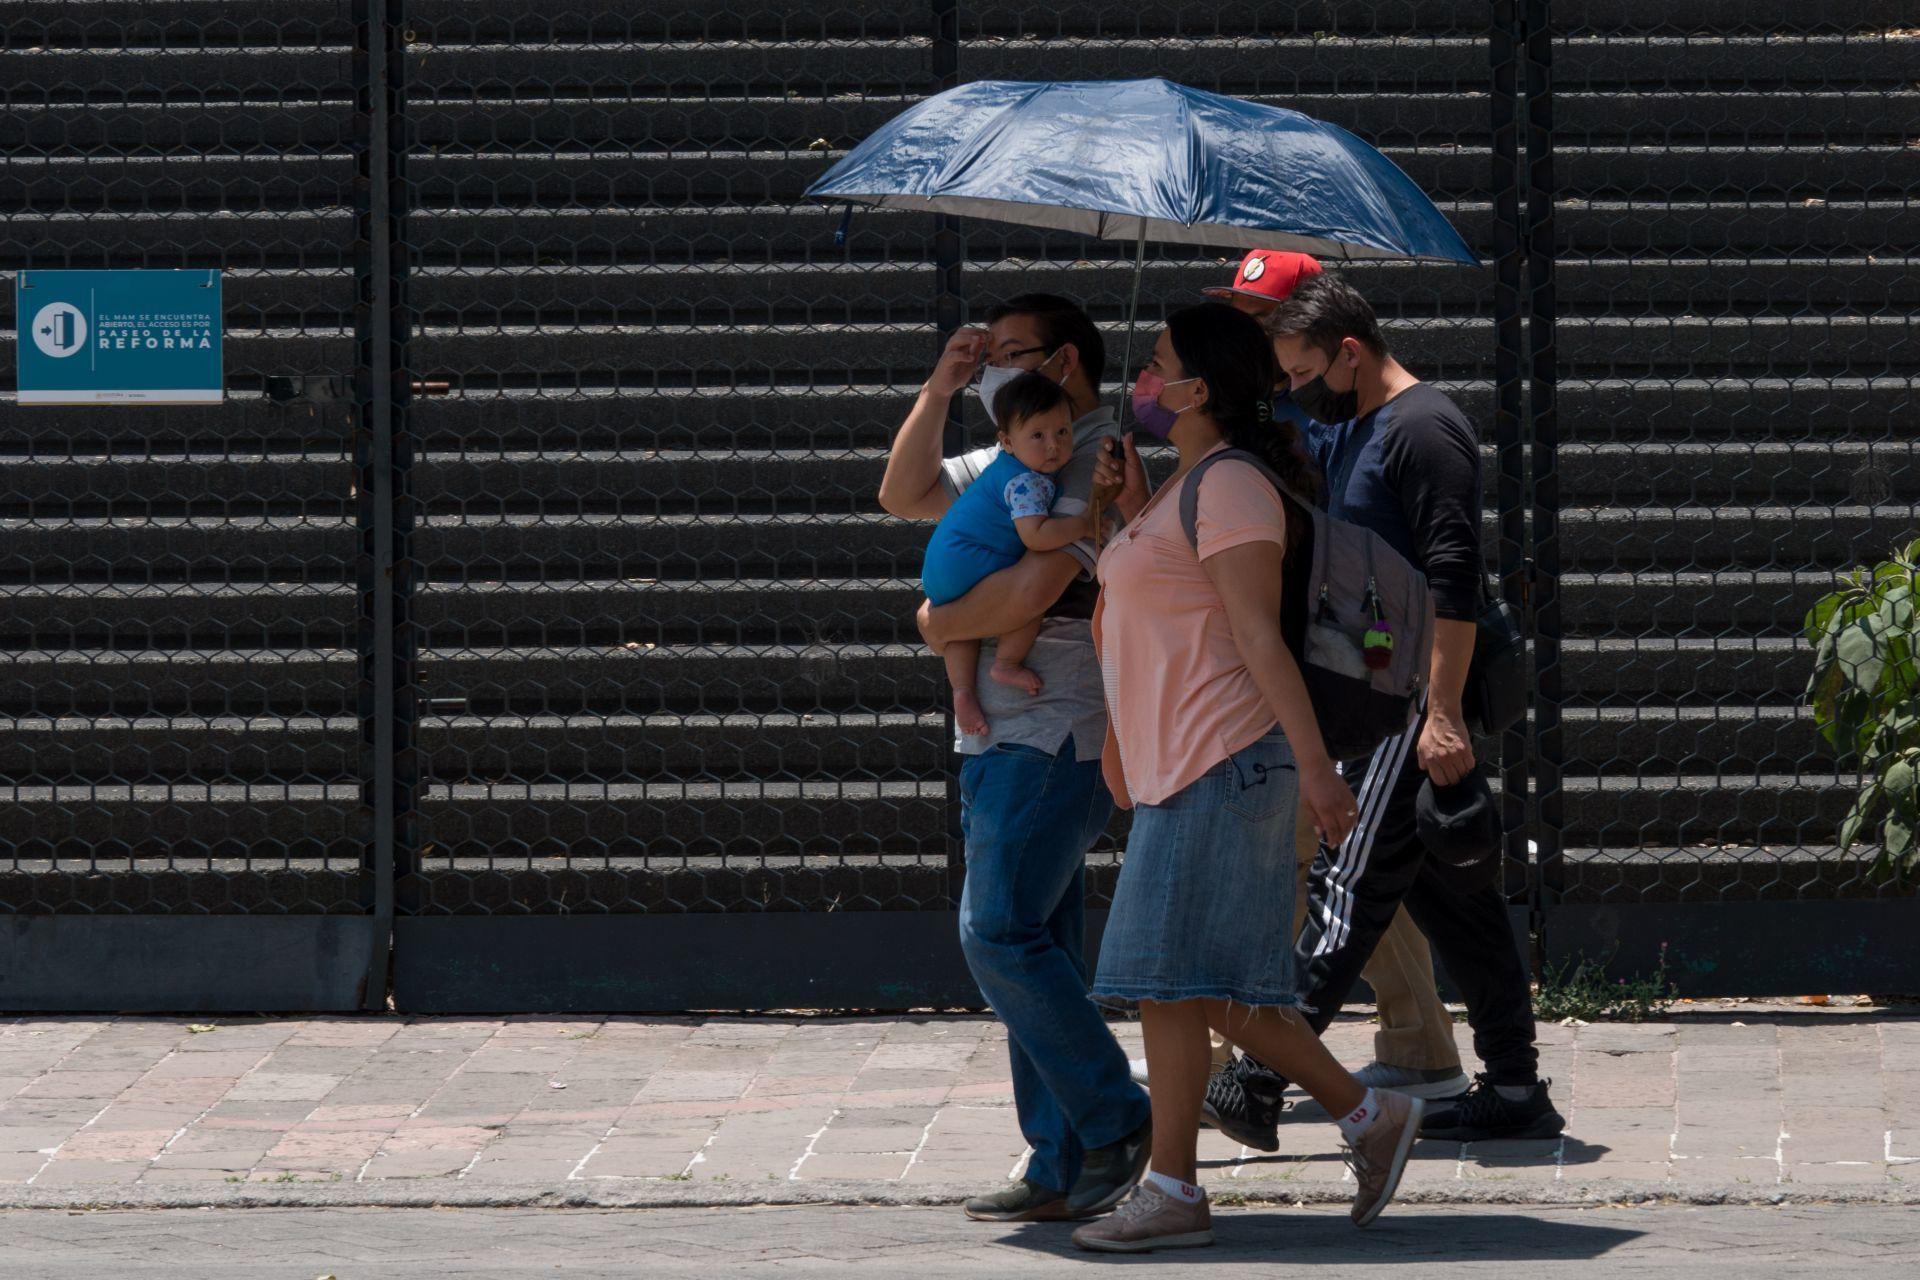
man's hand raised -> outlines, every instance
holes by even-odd
[[[948,398],[959,393],[969,384],[985,358],[988,344],[988,331],[978,328],[961,328],[951,337],[925,386],[926,391]]]

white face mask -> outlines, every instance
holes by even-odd
[[[1057,351],[1033,370],[1025,370],[1010,366],[986,366],[982,368],[979,379],[974,385],[974,389],[981,399],[989,421],[997,428],[999,424],[995,415],[993,405],[998,392],[1009,382],[1025,373],[1040,371],[1058,355]]]

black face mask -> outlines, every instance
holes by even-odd
[[[1349,421],[1357,415],[1357,384],[1342,393],[1329,388],[1324,373],[1291,391],[1291,398],[1300,408],[1316,421],[1328,424],[1335,424]]]

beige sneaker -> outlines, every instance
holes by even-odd
[[[1210,1224],[1210,1209],[1204,1190],[1198,1203],[1189,1205],[1145,1182],[1135,1187],[1130,1197],[1109,1217],[1080,1227],[1072,1234],[1073,1245],[1086,1250],[1121,1253],[1139,1253],[1165,1248],[1205,1247],[1215,1243]]]
[[[1426,1102],[1397,1093],[1376,1091],[1382,1112],[1348,1149],[1347,1162],[1358,1184],[1350,1219],[1361,1228],[1371,1223],[1390,1202],[1396,1190],[1413,1143],[1417,1137]]]

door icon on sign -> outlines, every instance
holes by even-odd
[[[88,328],[86,318],[80,310],[72,304],[61,302],[48,304],[36,314],[32,323],[33,339],[37,348],[44,354],[53,358],[63,358],[77,353],[85,344]]]

